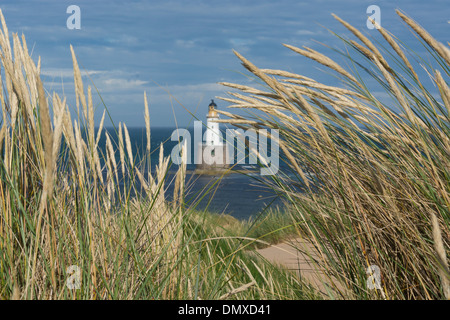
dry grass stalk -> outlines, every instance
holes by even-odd
[[[74,150],[76,158],[78,164],[77,169],[79,170],[78,174],[79,180],[80,185],[82,185],[85,178],[85,168],[84,153],[84,149],[83,145],[85,145],[85,144],[81,136],[81,130],[79,125],[75,119],[74,121],[75,133],[76,149]]]
[[[123,124],[125,140],[126,142],[126,146],[129,159],[131,166],[134,166],[134,161],[133,156],[131,143],[129,135],[127,128],[125,124]]]
[[[447,116],[450,116],[450,90],[446,83],[442,77],[441,73],[437,70],[436,69],[435,74],[436,82],[438,86],[442,99],[447,110]]]
[[[408,117],[408,118],[412,123],[417,124],[416,116],[413,113],[410,106],[409,105],[406,101],[405,98],[401,92],[396,84],[394,79],[382,65],[374,55],[373,59],[387,81],[391,89],[399,102],[405,111]]]
[[[238,293],[245,291],[252,286],[256,284],[256,281],[254,280],[249,283],[243,285],[238,288],[232,290],[225,294],[220,297],[219,296],[219,300],[223,300],[227,299],[232,296]]]
[[[106,109],[103,113],[98,130],[97,135],[97,136],[95,144],[95,148],[93,149],[97,150],[98,146],[101,136],[101,134],[103,129],[104,123],[106,113]]]
[[[346,95],[353,96],[360,99],[364,100],[368,99],[364,96],[358,93],[351,90],[326,85],[315,82],[305,81],[304,80],[286,79],[285,82],[298,84],[323,91],[327,93],[333,92],[339,95]]]
[[[13,294],[12,292],[11,300],[20,300],[20,291],[17,285],[14,285]]]
[[[313,83],[317,83],[314,79],[301,75],[299,75],[294,73],[281,70],[267,69],[259,69],[263,72],[267,74],[279,76],[294,79],[299,79],[299,80]]]
[[[95,127],[94,120],[94,110],[92,98],[91,86],[88,86],[88,127],[89,143],[92,149],[94,149],[93,147],[95,139],[95,130],[94,125]]]
[[[38,77],[37,82],[39,101],[39,111],[41,118],[41,127],[44,149],[44,173],[45,171],[43,187],[36,224],[36,236],[34,246],[34,253],[32,263],[31,277],[29,282],[31,283],[31,298],[33,298],[35,280],[35,276],[37,264],[38,247],[41,240],[41,227],[44,211],[47,206],[47,199],[52,196],[53,190],[53,171],[54,167],[53,160],[53,134],[47,101],[41,80]],[[55,285],[54,272],[52,275],[52,281],[54,287]]]
[[[349,73],[338,64],[329,58],[322,54],[312,49],[306,47],[307,50],[303,50],[299,48],[290,45],[284,44],[284,46],[285,46],[293,51],[298,53],[315,61],[334,70],[339,73],[351,80],[353,83],[358,84],[358,81]]]
[[[148,154],[150,158],[151,144],[151,135],[150,120],[148,104],[147,100],[147,96],[145,92],[144,93],[144,103],[145,111],[144,119],[145,117],[146,136],[147,141],[146,148],[147,154]],[[149,167],[151,166],[149,162]]]
[[[73,63],[74,77],[75,87],[76,97],[76,101],[77,109],[79,109],[80,100],[83,108],[84,119],[88,119],[88,115],[86,99],[83,88],[83,84],[81,74],[76,57],[76,56],[73,48],[71,44],[70,48],[72,56]]]
[[[383,28],[379,25],[377,29],[383,37],[389,44],[394,50],[397,54],[402,60],[410,71],[413,73],[415,78],[418,79],[418,77],[409,61],[403,51],[398,44],[388,32],[388,31]]]
[[[368,50],[371,53],[367,56],[370,58],[373,54],[376,57],[387,70],[391,70],[387,62],[373,43],[358,30],[351,25],[334,14],[331,15],[342,24],[356,36],[363,44],[367,46]],[[363,53],[367,51],[363,49]]]
[[[111,167],[116,178],[117,183],[119,182],[117,166],[114,149],[112,145],[110,137],[108,133],[106,133],[106,144],[107,152],[109,156],[110,161],[112,165],[112,167]]]
[[[262,124],[252,120],[238,119],[228,119],[222,120],[224,119],[219,119],[214,122],[221,123],[240,124],[249,124],[253,125]]]
[[[222,110],[216,110],[217,113],[227,116],[233,119],[238,119],[242,117],[239,116],[226,111]]]
[[[122,171],[122,175],[125,176],[125,154],[124,149],[125,151],[125,146],[123,140],[122,128],[122,124],[123,123],[119,122],[119,132],[118,139],[119,145],[118,145],[120,157],[121,167]]]
[[[438,220],[434,212],[431,217],[433,233],[434,247],[436,251],[438,259],[438,267],[440,275],[442,287],[443,292],[446,299],[450,301],[450,273],[448,268],[446,252],[442,238],[442,236]]]
[[[424,29],[415,21],[404,14],[400,10],[396,10],[396,12],[414,31],[432,48],[443,58],[444,58],[447,64],[450,65],[450,55],[448,49],[445,48],[444,45],[437,41]]]
[[[264,96],[266,96],[270,98],[276,98],[279,96],[277,95],[272,93],[259,90],[251,87],[238,84],[231,83],[225,82],[221,82],[217,83],[231,88],[240,90],[243,92],[259,95]],[[227,92],[231,95],[233,94],[231,92]]]

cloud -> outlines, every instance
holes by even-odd
[[[176,46],[177,46],[189,49],[194,47],[195,46],[197,41],[195,40],[189,40],[177,39],[175,42]]]
[[[195,106],[202,101],[208,101],[224,91],[224,87],[216,83],[200,83],[196,84],[181,85],[161,86],[152,86],[147,89],[149,100],[153,103],[159,105],[167,103],[172,99],[177,100],[190,107]]]
[[[136,80],[120,78],[107,78],[109,79],[104,79],[100,80],[99,84],[99,88],[101,88],[103,92],[104,91],[109,92],[116,91],[120,91],[132,89],[138,89],[138,87],[143,86],[143,85],[148,83],[148,81]]]
[[[148,81],[137,79],[139,75],[136,73],[128,72],[120,70],[112,70],[108,71],[100,70],[81,70],[82,77],[87,79],[85,86],[90,85],[92,86],[91,81],[92,79],[93,84],[98,88],[100,92],[117,93],[121,93],[127,91],[131,91],[142,90],[142,86],[149,83]],[[46,82],[47,85],[57,87],[62,85],[69,86],[73,81],[73,69],[65,68],[46,68],[41,71],[41,75],[52,79]],[[57,79],[61,79],[60,83]]]
[[[48,68],[41,70],[41,76],[46,76],[54,78],[73,78],[74,74],[73,73],[73,69],[65,68]],[[105,71],[93,70],[81,70],[81,73],[82,77],[86,77],[105,73]]]
[[[309,35],[307,36],[312,35],[310,36],[320,34],[320,32],[315,32],[308,29],[300,29],[302,30],[298,30],[294,33],[297,35]]]
[[[255,44],[255,40],[251,39],[239,38],[233,38],[229,39],[229,41],[230,43],[232,48],[238,51],[243,53],[248,52],[251,48],[251,46]]]

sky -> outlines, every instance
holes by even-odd
[[[191,1],[186,0],[150,1],[124,1],[40,0],[36,1],[0,0],[0,7],[5,17],[10,33],[24,34],[35,61],[41,56],[41,73],[46,89],[66,96],[71,110],[75,110],[75,96],[70,45],[73,45],[83,76],[84,85],[97,88],[98,93],[94,98],[97,125],[106,106],[114,123],[125,122],[128,127],[144,126],[144,91],[148,97],[152,127],[187,126],[193,121],[192,114],[204,121],[210,99],[215,99],[219,109],[226,109],[228,103],[215,98],[226,96],[227,88],[217,82],[231,82],[249,85],[255,84],[232,51],[234,49],[260,68],[280,69],[298,73],[332,85],[333,80],[315,63],[294,53],[282,45],[307,46],[325,53],[331,53],[322,44],[342,48],[342,43],[326,29],[330,29],[346,37],[354,39],[350,33],[330,15],[334,13],[369,36],[377,37],[377,31],[367,29],[367,6],[379,5],[382,26],[414,47],[417,43],[410,31],[395,13],[395,9],[400,9],[417,21],[438,40],[445,43],[449,40],[450,5],[448,0],[405,0],[399,1],[329,0],[307,1],[292,0],[270,1],[229,0]],[[67,29],[67,21],[71,14],[66,11],[71,4],[80,7],[80,29]],[[108,118],[106,125],[112,124]]]

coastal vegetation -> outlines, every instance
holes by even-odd
[[[222,99],[230,103],[229,107],[248,111],[248,116],[219,111],[231,118],[219,121],[233,123],[245,129],[262,127],[279,130],[282,158],[291,168],[290,174],[272,176],[271,187],[285,199],[299,235],[310,242],[318,254],[317,265],[332,281],[334,289],[330,296],[337,298],[376,299],[450,299],[448,260],[449,253],[450,191],[450,94],[448,83],[450,72],[450,51],[448,46],[437,41],[416,22],[402,12],[396,13],[423,46],[425,53],[415,52],[381,26],[376,26],[379,37],[371,40],[341,18],[334,16],[351,34],[351,38],[340,36],[331,31],[345,45],[344,49],[331,48],[342,55],[342,65],[322,53],[309,47],[299,48],[285,44],[288,49],[325,67],[333,79],[339,79],[339,86],[320,83],[308,77],[283,70],[261,69],[235,51],[242,64],[260,84],[252,86],[228,83],[222,84],[235,90]],[[291,186],[302,186],[302,192]]]
[[[170,157],[164,157],[164,144],[151,149],[150,140],[150,114],[145,94],[143,98],[147,141],[144,155],[133,154],[127,125],[121,123],[116,127],[117,141],[103,128],[107,107],[97,127],[94,118],[93,89],[84,85],[74,49],[71,47],[76,97],[76,118],[72,119],[72,114],[65,98],[45,91],[40,75],[40,59],[36,63],[30,55],[24,36],[10,35],[4,18],[0,11],[1,26],[0,37],[2,79],[0,95],[2,110],[0,137],[1,158],[0,168],[0,299],[276,299],[297,299],[314,298],[316,293],[291,273],[280,269],[245,253],[246,246],[254,240],[238,235],[224,236],[222,232],[227,225],[214,219],[224,219],[196,209],[196,201],[187,206],[184,201],[185,187],[186,161],[178,167],[173,181],[169,181]],[[149,175],[150,153],[155,151],[160,155],[155,171]],[[165,187],[170,183],[174,183],[174,191],[169,202]],[[106,135],[106,148],[99,148],[101,134]]]
[[[450,299],[448,261],[449,248],[450,92],[448,86],[450,51],[403,13],[398,14],[428,50],[428,58],[403,49],[399,40],[382,28],[378,30],[389,46],[376,45],[349,24],[336,17],[360,42],[341,38],[349,50],[340,52],[352,67],[347,70],[318,51],[285,45],[290,49],[331,69],[342,81],[342,87],[326,85],[304,76],[280,70],[260,69],[236,52],[243,64],[263,85],[257,88],[227,82],[223,85],[239,90],[222,99],[232,103],[231,107],[257,110],[254,117],[245,117],[225,111],[217,111],[230,117],[227,122],[242,128],[269,128],[279,130],[282,160],[287,162],[291,172],[277,174],[264,180],[287,203],[284,208],[272,208],[247,221],[239,221],[229,216],[209,213],[196,207],[196,202],[185,202],[186,160],[177,169],[173,181],[167,180],[172,161],[164,155],[164,145],[151,146],[150,112],[145,93],[143,99],[147,142],[144,155],[133,154],[127,126],[121,122],[116,126],[117,142],[103,128],[107,105],[101,119],[95,119],[93,100],[95,88],[84,85],[75,51],[71,46],[76,98],[75,113],[65,98],[45,90],[40,75],[40,61],[31,57],[24,36],[10,35],[0,10],[1,107],[0,157],[0,299],[357,299]],[[296,273],[272,264],[258,254],[258,249],[298,237],[309,244],[306,254],[327,279],[327,292],[320,291]],[[380,288],[371,289],[367,269],[375,264],[381,272]],[[370,89],[369,78],[380,85],[391,100],[383,101]],[[156,150],[160,155],[155,171],[150,170],[150,154]],[[99,148],[100,135],[106,135],[106,149]],[[169,202],[165,186],[175,184]],[[412,67],[421,64],[421,73]]]

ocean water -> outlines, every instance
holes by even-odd
[[[188,164],[187,168],[185,201],[190,205],[195,205],[197,210],[207,210],[212,212],[229,214],[239,219],[246,219],[256,216],[263,210],[271,206],[282,206],[282,202],[270,188],[260,181],[259,168],[257,165],[249,165],[247,160],[244,164],[235,166],[238,168],[255,169],[254,173],[247,175],[240,173],[232,173],[224,176],[202,175],[192,174],[195,168],[195,164]],[[171,136],[175,128],[152,128],[151,133],[151,167],[153,173],[159,161],[160,145],[163,144],[164,156],[170,156],[173,149],[178,143],[177,141],[171,141]],[[137,155],[137,161],[141,160],[139,156],[144,154],[146,147],[146,135],[145,128],[128,128],[133,155]],[[169,200],[173,193],[173,174],[169,174],[166,185],[166,194]],[[115,128],[105,128],[110,136],[114,145],[118,140]],[[106,137],[103,132],[99,143],[99,147],[104,150],[106,142]],[[178,166],[172,163],[169,172],[173,173],[178,170]],[[193,136],[193,130],[189,130]],[[193,159],[193,149],[191,153]]]

